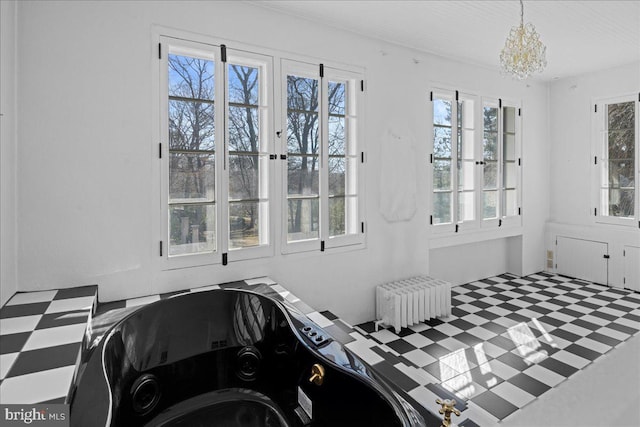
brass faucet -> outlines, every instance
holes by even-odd
[[[323,383],[325,372],[324,367],[319,364],[314,364],[312,367],[311,371],[312,375],[308,380],[318,386],[321,386]]]
[[[451,427],[451,413],[453,413],[457,416],[460,416],[461,414],[459,410],[455,408],[456,401],[453,399],[450,400],[446,399],[443,401],[440,399],[436,399],[436,403],[443,406],[439,409],[439,413],[444,415],[444,418],[441,427]]]

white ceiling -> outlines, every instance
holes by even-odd
[[[511,27],[520,24],[520,5],[518,0],[489,1],[383,0],[272,0],[262,1],[256,0],[251,3],[294,16],[422,51],[498,69],[499,52]],[[569,1],[529,0],[524,2],[524,20],[534,24],[547,48],[548,67],[537,78],[543,80],[551,80],[640,61],[640,0],[616,1],[577,0]]]

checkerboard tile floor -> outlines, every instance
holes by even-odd
[[[507,420],[509,416],[615,349],[640,332],[640,294],[546,273],[541,273],[521,278],[507,274],[452,288],[452,316],[423,323],[403,329],[397,334],[391,329],[382,329],[376,332],[373,321],[354,326],[362,338],[346,345],[400,386],[418,402],[433,412],[437,411],[436,397],[455,397],[462,412],[459,426],[492,425]]]
[[[0,400],[3,404],[64,403],[72,381],[88,320],[93,312],[97,301],[97,286],[86,286],[76,288],[15,294],[0,310]]]

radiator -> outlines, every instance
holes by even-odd
[[[398,334],[401,327],[407,327],[437,317],[446,317],[451,315],[451,283],[425,276],[420,276],[380,285],[376,287],[376,331],[380,324],[392,326]]]

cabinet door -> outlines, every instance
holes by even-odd
[[[640,247],[628,246],[624,246],[624,287],[631,290],[640,291]]]
[[[558,236],[557,241],[556,272],[559,274],[585,280],[604,285],[608,285],[608,244],[603,242],[578,239]]]

